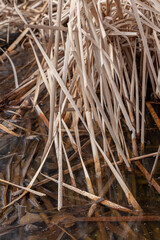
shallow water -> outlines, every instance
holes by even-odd
[[[87,199],[76,194],[68,190],[64,189],[64,206],[60,212],[56,211],[57,205],[57,188],[56,184],[50,182],[40,187],[38,190],[48,194],[45,198],[36,197],[31,194],[27,194],[23,200],[14,204],[5,211],[1,213],[0,223],[1,223],[0,239],[23,239],[31,240],[34,239],[61,239],[65,240],[70,239],[109,239],[113,240],[128,239],[147,239],[156,240],[160,239],[160,222],[142,222],[138,221],[134,222],[105,222],[98,224],[95,222],[79,222],[74,218],[86,217],[92,202]],[[21,173],[20,169],[25,164],[25,159],[29,158],[37,143],[37,138],[26,140],[26,135],[19,138],[9,136],[5,134],[0,139],[0,156],[1,178],[11,178],[7,180],[16,182],[19,177],[17,171]],[[128,172],[124,169],[120,169],[128,185],[144,212],[144,215],[153,216],[160,216],[160,203],[159,195],[155,189],[149,185],[147,181],[140,171],[133,164],[133,173]],[[104,198],[124,206],[128,207],[126,199],[121,189],[114,180]],[[43,141],[41,142],[28,171],[23,184],[27,184],[29,179],[31,180],[40,162],[40,158],[43,148]],[[129,216],[127,213],[119,212],[97,204],[97,216]],[[0,186],[1,196],[0,202],[2,206],[6,205],[4,201],[6,188],[7,188],[7,203],[12,196],[18,189],[7,187],[1,184]],[[53,167],[54,159],[54,151],[49,154],[48,159],[43,169],[43,173],[57,173],[55,165],[55,171]],[[83,173],[79,171],[75,173],[78,178],[77,184],[82,190],[84,187]],[[143,162],[146,168],[151,169],[154,157],[146,159]],[[107,182],[111,175],[110,171],[105,166],[103,183]],[[155,180],[160,184],[160,165],[159,163],[156,172],[154,176]],[[69,183],[69,176],[65,175],[64,181]],[[6,157],[11,153],[15,153],[16,155]],[[102,234],[104,228],[107,234]],[[38,180],[44,179],[39,175]],[[32,119],[34,122],[34,113]],[[89,168],[92,175],[92,169]],[[17,165],[21,162],[20,167]],[[158,132],[157,137],[160,136]]]

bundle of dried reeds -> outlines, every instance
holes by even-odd
[[[2,207],[5,209],[24,197],[28,192],[40,196],[44,195],[38,187],[52,180],[58,184],[58,211],[63,207],[63,187],[67,188],[113,209],[134,213],[142,210],[128,187],[119,167],[123,163],[129,171],[132,171],[132,160],[136,159],[136,164],[160,193],[159,186],[139,161],[138,147],[141,143],[141,153],[144,153],[145,145],[145,112],[146,96],[148,92],[158,99],[160,95],[160,73],[159,69],[160,61],[159,57],[160,51],[159,35],[160,31],[159,25],[160,15],[160,2],[156,0],[145,1],[139,0],[110,0],[106,1],[84,0],[49,0],[47,1],[14,1],[14,7],[1,1],[0,5],[1,13],[1,28],[7,25],[7,40],[9,44],[10,25],[14,22],[24,26],[19,35],[1,54],[1,61],[10,60],[14,72],[15,88],[1,99],[1,107],[12,110],[12,116],[9,123],[4,118],[0,126],[1,130],[18,138],[22,135],[22,131],[26,132],[27,139],[39,138],[43,137],[45,143],[41,160],[34,175],[25,188],[22,180],[15,184],[10,181],[1,180],[1,182],[23,189],[18,196]],[[123,190],[129,203],[133,208],[125,207],[104,199],[105,193],[103,170],[104,165],[108,167]],[[23,48],[32,48],[34,55],[32,62],[23,79],[18,79],[12,57],[20,43]],[[27,130],[14,123],[20,117],[24,117],[24,113],[33,108],[44,124],[40,131],[32,130],[27,134]],[[57,167],[57,175],[49,176],[43,173],[43,168],[47,161],[49,153],[54,150]],[[95,180],[90,175],[87,162],[83,152],[87,145],[92,155],[89,163],[95,171]],[[77,185],[76,169],[82,169],[86,186],[81,190]],[[24,180],[37,147],[36,143],[32,156],[28,162],[23,175]],[[64,183],[65,170],[69,173],[71,185]],[[89,216],[94,213],[96,202],[90,207]],[[37,176],[45,176],[45,180],[37,182]],[[33,66],[37,66],[33,73],[29,74]],[[43,128],[48,129],[45,135]],[[157,125],[160,121],[156,117]],[[63,168],[65,164],[69,170]],[[71,160],[75,160],[75,166]],[[146,86],[150,86],[149,91]],[[18,107],[16,111],[12,109]]]

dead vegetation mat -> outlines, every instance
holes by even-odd
[[[160,55],[160,30],[159,26],[160,16],[160,2],[156,0],[145,1],[139,0],[77,1],[73,0],[45,1],[6,1],[0,0],[0,7],[0,73],[0,158],[1,170],[0,174],[1,212],[2,236],[16,228],[20,229],[32,223],[33,231],[37,232],[35,221],[44,224],[45,228],[46,239],[50,239],[56,231],[57,239],[63,239],[64,235],[72,239],[76,239],[71,228],[75,230],[77,222],[98,222],[98,232],[104,240],[112,233],[126,239],[134,239],[139,235],[143,239],[143,227],[140,234],[135,233],[127,223],[127,216],[133,221],[159,221],[159,216],[146,216],[144,209],[138,201],[135,171],[139,171],[156,194],[160,194],[160,188],[157,175],[159,152],[159,143],[155,144],[156,148],[153,153],[146,150],[146,129],[153,127],[157,133],[160,129],[159,108],[160,86],[160,73],[159,69]],[[150,156],[152,160],[149,169],[146,168],[145,161]],[[120,222],[124,223],[116,226],[111,221]],[[84,239],[88,239],[93,230]],[[147,113],[151,122],[148,123]],[[56,209],[62,212],[59,215]]]

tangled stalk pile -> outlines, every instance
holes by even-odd
[[[9,109],[15,105],[19,108],[14,112],[12,117],[1,120],[1,138],[7,133],[13,135],[17,138],[22,136],[22,129],[11,121],[19,118],[18,114],[23,118],[23,113],[32,108],[43,121],[43,126],[47,131],[47,137],[44,142],[43,151],[39,165],[34,175],[25,188],[20,180],[15,186],[24,190],[17,197],[13,197],[10,202],[6,202],[2,208],[5,209],[21,199],[29,192],[41,196],[46,195],[37,190],[35,183],[39,174],[46,179],[41,182],[54,181],[58,183],[58,210],[63,207],[63,186],[85,196],[106,206],[123,211],[130,212],[142,210],[123,178],[118,164],[124,164],[130,172],[133,167],[132,160],[139,155],[137,146],[141,145],[141,154],[145,148],[145,109],[146,95],[150,86],[149,92],[157,99],[160,95],[160,73],[159,68],[160,44],[159,40],[160,2],[156,0],[143,1],[139,0],[112,0],[108,1],[102,0],[97,1],[93,0],[25,1],[15,1],[13,5],[0,0],[1,14],[1,29],[5,26],[10,26],[17,22],[21,27],[20,35],[1,53],[1,61],[5,62],[8,57],[14,71],[15,88],[5,96],[1,97],[1,106]],[[104,178],[102,169],[104,165],[109,168],[123,190],[127,199],[133,210],[119,205],[102,198],[104,191]],[[30,69],[24,79],[17,77],[16,68],[11,56],[19,45],[24,48],[31,48],[35,56]],[[43,167],[53,146],[57,163],[58,180],[43,173]],[[91,146],[92,159],[89,164],[93,166],[95,172],[96,186],[93,186],[93,180],[88,171],[88,166],[83,155],[82,132],[87,136],[86,146]],[[76,174],[73,167],[74,157],[71,164],[70,152],[77,157],[75,162],[81,165],[85,179],[85,185],[83,189],[78,188]],[[63,179],[64,173],[64,162],[68,168],[71,184],[65,184]],[[40,137],[40,133],[33,132],[27,138]],[[93,204],[89,212],[90,217],[93,213],[95,206]],[[137,166],[143,168],[141,162],[136,162]],[[32,67],[36,66],[34,72],[30,74]],[[14,184],[9,181],[3,180],[7,184]],[[28,164],[27,171],[30,167],[31,160]],[[157,188],[159,192],[159,186],[156,182]]]

